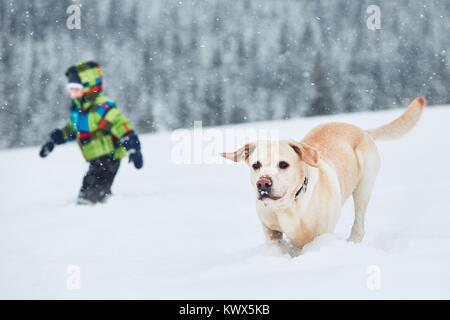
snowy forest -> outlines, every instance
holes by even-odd
[[[104,71],[105,92],[132,121],[140,133],[191,127],[194,121],[201,120],[207,126],[277,119],[286,119],[318,115],[403,107],[410,99],[418,95],[425,95],[431,105],[449,103],[450,73],[449,65],[450,27],[450,1],[330,0],[233,0],[155,0],[103,1],[36,0],[22,1],[0,0],[0,148],[18,147],[43,143],[51,129],[62,126],[68,119],[69,102],[65,88],[65,69],[81,59],[91,59],[100,63]],[[367,26],[367,7],[374,4],[381,8],[381,30],[370,30]],[[81,7],[81,29],[69,29],[66,23],[68,18],[67,7],[75,4]]]

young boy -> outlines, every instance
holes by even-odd
[[[53,130],[50,134],[50,140],[44,144],[39,154],[43,159],[53,150],[54,146],[76,139],[84,157],[90,164],[89,169],[84,177],[77,204],[85,204],[103,202],[111,195],[111,187],[120,165],[120,161],[129,152],[129,160],[139,170],[143,165],[143,157],[141,151],[141,144],[128,119],[117,110],[115,102],[111,100],[102,94],[102,72],[99,65],[94,62],[81,61],[67,70],[66,75],[69,82],[67,86],[72,103],[70,120],[64,128]]]

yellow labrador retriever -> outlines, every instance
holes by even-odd
[[[333,231],[339,217],[342,205],[352,194],[356,213],[349,241],[360,242],[364,235],[364,219],[366,210],[380,165],[380,160],[375,140],[399,138],[411,130],[418,122],[426,102],[425,97],[419,97],[414,100],[400,117],[386,125],[366,131],[351,124],[339,123],[332,123],[321,125],[311,130],[300,142],[294,141],[257,142],[247,144],[237,151],[220,155],[235,162],[244,161],[251,167],[251,181],[256,190],[257,201],[257,211],[267,238],[271,240],[282,240],[283,232],[294,246],[301,247],[319,235]]]

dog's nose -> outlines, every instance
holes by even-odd
[[[272,184],[272,180],[268,177],[261,177],[257,182],[256,186],[259,191],[266,191],[266,192],[270,191]]]

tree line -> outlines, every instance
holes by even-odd
[[[374,111],[402,106],[410,99],[420,94],[426,96],[431,104],[450,103],[447,92],[449,83],[450,5],[449,1],[396,1],[382,0],[376,1],[381,10],[381,30],[371,31],[366,27],[367,9],[374,1],[242,0],[231,1],[215,0],[89,1],[51,0],[10,1],[0,0],[0,148],[34,145],[43,141],[48,131],[67,122],[69,100],[65,92],[65,69],[80,59],[93,59],[104,67],[105,91],[131,119],[139,132],[151,132],[192,126],[194,121],[201,120],[208,126],[369,110]],[[66,25],[69,5],[81,5],[81,29],[69,30]]]

